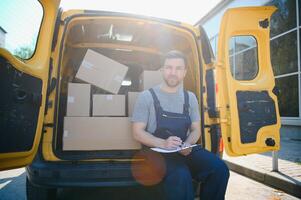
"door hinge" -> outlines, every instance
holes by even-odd
[[[225,69],[225,65],[224,67],[223,63],[219,62],[217,62],[215,66],[217,67],[215,68],[220,68]]]
[[[228,119],[226,118],[221,118],[220,121],[220,123],[227,123],[228,121]]]
[[[48,127],[53,128],[54,127],[54,123],[47,123],[43,124],[44,127]]]
[[[47,90],[47,95],[49,96],[51,93],[55,88],[57,83],[57,79],[53,77],[52,76],[50,83],[50,84]]]
[[[265,29],[269,27],[269,21],[266,17],[266,19],[259,21],[260,28],[261,27]]]
[[[43,127],[42,132],[45,133],[46,133],[46,128],[48,127],[53,128],[54,127],[54,123],[46,123],[42,125],[44,126]]]

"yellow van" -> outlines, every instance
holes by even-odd
[[[128,149],[63,150],[64,120],[68,95],[68,84],[73,81],[88,48],[126,66],[133,71],[156,70],[160,68],[160,59],[164,53],[172,49],[181,50],[188,58],[188,71],[184,84],[185,88],[195,93],[200,104],[202,138],[199,143],[206,149],[221,156],[224,148],[228,155],[235,156],[278,150],[280,146],[280,120],[274,78],[270,60],[269,31],[271,14],[275,11],[275,7],[257,7],[229,9],[225,14],[220,27],[217,58],[213,55],[210,43],[202,27],[195,27],[191,25],[174,21],[122,13],[87,10],[77,10],[63,11],[59,8],[60,0],[31,1],[39,5],[42,13],[37,39],[32,56],[20,58],[7,48],[0,48],[0,86],[2,94],[0,101],[0,169],[4,170],[27,166],[27,191],[28,199],[42,199],[60,187],[93,186],[126,186],[139,184],[132,176],[131,167],[133,162],[144,162],[133,158],[140,148]],[[126,91],[131,91],[131,85],[124,85],[120,93],[127,95]],[[132,83],[137,82],[137,76],[131,76]],[[27,12],[22,12],[23,18]]]

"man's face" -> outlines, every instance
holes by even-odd
[[[181,58],[169,58],[165,60],[164,65],[162,68],[163,79],[169,87],[175,87],[179,85],[183,80],[186,74],[186,69],[184,60]]]

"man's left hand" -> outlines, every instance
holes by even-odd
[[[189,148],[179,151],[179,153],[185,156],[189,155],[191,153],[192,149],[193,148]],[[189,144],[185,143],[182,145],[182,148],[186,146],[191,146]]]

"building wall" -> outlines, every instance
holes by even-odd
[[[0,47],[4,47],[5,45],[5,33],[0,30]]]
[[[271,60],[275,77],[276,86],[279,88],[280,93],[278,97],[282,125],[281,134],[286,136],[301,139],[301,93],[300,95],[301,81],[300,63],[301,57],[300,53],[301,39],[301,0],[235,0],[226,0],[220,4],[201,20],[197,23],[204,27],[210,40],[215,55],[219,54],[217,51],[218,33],[222,16],[226,9],[234,7],[273,5],[279,9],[272,15],[271,22],[270,40],[271,52]]]

